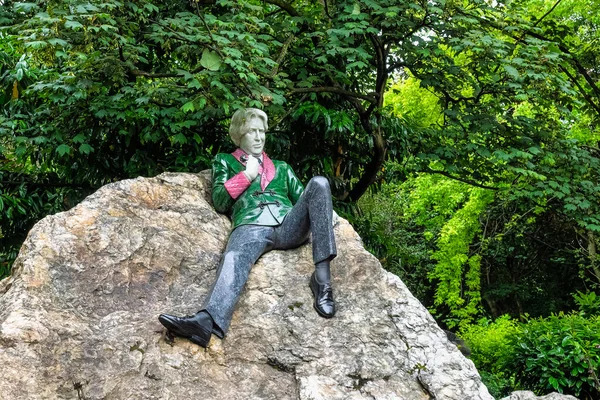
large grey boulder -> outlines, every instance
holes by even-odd
[[[179,337],[170,343],[156,317],[163,312],[186,314],[195,312],[211,285],[231,224],[210,205],[210,178],[207,171],[200,174],[164,174],[155,178],[127,180],[105,186],[70,211],[47,217],[32,229],[15,264],[12,276],[0,282],[0,398],[25,399],[278,399],[492,399],[474,367],[449,341],[424,307],[410,293],[399,278],[383,270],[375,257],[365,251],[357,234],[345,220],[340,219],[335,228],[339,255],[331,265],[339,311],[335,318],[326,321],[314,312],[308,282],[312,267],[310,245],[287,251],[274,251],[263,256],[253,269],[225,341],[213,338],[207,351]]]
[[[509,396],[505,397],[500,400],[577,400],[577,398],[570,395],[566,395],[554,392],[547,395],[541,396],[536,396],[533,392],[529,391],[515,391]]]

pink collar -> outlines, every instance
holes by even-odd
[[[269,183],[274,179],[275,175],[275,169],[274,165],[272,161],[265,152],[262,153],[263,159],[263,170],[261,176],[261,190],[265,190]],[[239,148],[230,154],[232,154],[236,160],[245,166],[248,155],[246,152]]]

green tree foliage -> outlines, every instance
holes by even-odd
[[[554,67],[560,70],[572,85],[580,102],[569,106],[578,108],[583,113],[587,114],[597,123],[600,113],[600,91],[598,87],[598,73],[597,69],[599,52],[597,37],[597,26],[600,21],[600,4],[596,1],[558,0],[529,0],[524,2],[512,1],[507,3],[507,9],[516,15],[530,27],[522,33],[543,43],[553,43],[556,47],[558,52],[566,56]]]
[[[459,323],[469,323],[481,311],[480,263],[481,257],[471,246],[476,234],[480,231],[479,219],[486,207],[495,198],[492,191],[474,187],[439,176],[423,175],[413,180],[410,189],[408,215],[415,217],[415,222],[426,227],[425,238],[435,239],[435,249],[431,253],[431,258],[437,262],[434,268],[429,274],[429,278],[435,281],[435,295],[434,306],[440,308],[439,315],[449,327],[454,327]]]
[[[215,152],[231,150],[225,132],[226,120],[238,106],[264,107],[272,118],[268,150],[288,160],[306,176],[321,172],[331,177],[338,198],[356,200],[381,176],[391,180],[416,170],[449,177],[480,188],[506,193],[503,199],[550,208],[564,220],[572,220],[588,244],[584,274],[592,283],[599,276],[594,246],[600,226],[598,218],[598,151],[590,139],[584,146],[574,138],[584,136],[585,124],[596,124],[593,57],[579,51],[577,38],[593,38],[593,25],[579,18],[579,27],[568,41],[564,36],[546,35],[555,26],[572,27],[568,10],[548,4],[508,2],[493,6],[484,0],[399,2],[390,0],[325,2],[242,1],[186,2],[54,0],[34,3],[6,1],[2,49],[11,47],[9,69],[3,68],[3,97],[0,137],[11,164],[3,170],[13,184],[2,193],[14,193],[23,183],[26,195],[47,188],[73,188],[73,199],[111,180],[172,170],[204,169]],[[401,164],[396,175],[381,171],[386,157]],[[463,241],[477,231],[473,224],[466,224]],[[427,91],[421,102],[414,100],[421,88]],[[385,97],[413,99],[386,103]],[[400,83],[389,92],[392,78]],[[470,258],[474,272],[478,257]],[[475,272],[467,279],[475,286]],[[424,103],[423,112],[414,112]]]
[[[465,203],[442,228],[437,244],[438,250],[432,254],[432,258],[438,261],[435,268],[430,277],[437,280],[435,306],[443,305],[449,308],[452,319],[445,320],[450,328],[460,323],[465,324],[470,323],[475,316],[480,313],[481,305],[481,281],[480,277],[481,265],[481,256],[477,254],[471,254],[471,243],[480,229],[479,217],[483,212],[485,208],[493,199],[493,194],[486,190],[476,188],[471,191],[469,198]]]
[[[477,233],[461,243],[473,256],[474,267],[481,261],[482,271],[481,295],[488,310],[495,316],[508,312],[514,315],[526,312],[543,315],[572,307],[571,292],[600,283],[597,257],[598,201],[598,155],[595,126],[598,116],[594,111],[594,64],[586,64],[586,69],[578,68],[581,62],[572,55],[594,58],[579,51],[581,40],[568,45],[539,35],[543,25],[554,19],[554,25],[569,24],[576,20],[589,41],[593,35],[593,24],[580,18],[584,9],[594,9],[597,5],[579,3],[571,17],[568,4],[558,2],[510,2],[480,13],[463,10],[461,20],[478,20],[482,27],[461,31],[465,36],[453,37],[442,45],[444,62],[453,65],[458,78],[445,76],[441,78],[408,65],[410,77],[394,86],[387,98],[394,113],[411,121],[413,128],[408,145],[410,157],[402,161],[406,167],[452,178],[475,186],[494,190],[497,194],[482,214],[469,217],[482,219]],[[452,197],[433,197],[434,187],[426,195],[420,194],[416,204],[429,196],[433,205],[423,215],[422,222],[439,226],[439,215],[432,210],[443,209],[450,213],[443,219],[448,220],[457,209],[447,203]],[[447,267],[441,275],[462,292],[467,288],[464,278],[450,273],[451,257],[445,257]],[[447,308],[456,307],[456,296],[443,298],[440,304]],[[477,283],[476,268],[471,276],[473,284]],[[434,231],[437,240],[444,240],[439,231]],[[436,246],[431,251],[442,256],[440,248]],[[597,54],[592,45],[586,45],[587,49]],[[475,315],[475,308],[468,307],[470,315]],[[455,198],[463,195],[460,188]],[[432,101],[432,96],[439,98],[439,102]]]
[[[433,304],[434,289],[430,283],[428,277],[435,265],[431,257],[431,248],[424,236],[430,237],[432,233],[419,224],[415,217],[409,215],[404,211],[409,208],[410,180],[402,184],[388,184],[382,185],[380,190],[367,192],[358,202],[358,211],[344,216],[348,218],[355,227],[363,240],[366,248],[375,255],[386,269],[399,276],[407,285],[413,294],[425,305],[429,306]]]
[[[119,141],[141,150],[106,168],[111,172],[135,173],[136,162],[153,167],[178,162],[181,168],[197,160],[173,154],[181,147],[195,154],[214,143],[196,128],[210,129],[238,105],[266,105],[273,116],[285,116],[283,101],[289,109],[316,102],[325,108],[311,107],[317,116],[304,113],[285,120],[280,126],[310,128],[320,113],[326,122],[330,113],[341,113],[342,130],[337,136],[334,129],[315,128],[313,138],[337,151],[338,159],[331,160],[348,185],[345,193],[356,200],[374,180],[383,162],[386,150],[402,158],[402,143],[395,137],[403,132],[381,108],[391,75],[408,70],[443,100],[445,147],[424,148],[445,159],[468,155],[477,150],[458,139],[465,136],[464,128],[485,133],[478,147],[524,149],[524,143],[496,139],[492,129],[521,128],[527,121],[498,119],[514,101],[518,87],[542,95],[541,100],[569,90],[559,75],[551,75],[539,58],[557,57],[555,49],[533,43],[519,43],[492,24],[482,25],[479,16],[504,21],[510,9],[496,10],[483,1],[395,2],[391,1],[308,4],[304,3],[223,1],[212,4],[173,2],[117,2],[56,1],[45,3],[15,3],[19,12],[28,16],[18,28],[28,54],[51,71],[37,88],[60,113],[56,135],[46,134],[58,155],[73,156],[101,151],[95,135],[80,132],[82,125],[95,132],[94,123],[101,124],[107,138],[118,134]],[[484,181],[483,168],[459,170],[448,164],[446,173],[476,174]],[[513,70],[533,68],[527,83]],[[516,18],[510,32],[526,30],[527,24]],[[352,167],[357,161],[371,160],[366,168]],[[543,78],[556,85],[535,86]],[[514,61],[516,51],[528,56]],[[294,136],[284,135],[283,140],[294,141]],[[514,163],[520,163],[519,155],[513,155]],[[158,154],[166,154],[163,160],[156,160]],[[545,87],[557,88],[547,94]],[[350,140],[350,127],[356,136]]]
[[[382,184],[380,191],[367,194],[358,203],[361,213],[352,220],[368,248],[379,258],[385,268],[399,275],[415,295],[429,308],[436,311],[437,320],[449,327],[484,314],[498,317],[504,313],[516,317],[525,313],[535,316],[544,316],[553,312],[568,311],[574,307],[572,293],[577,290],[585,291],[588,266],[584,239],[570,220],[556,211],[556,206],[543,207],[534,203],[513,201],[509,193],[497,192],[490,203],[492,191],[480,189],[439,175],[423,175],[406,180],[403,184]],[[385,169],[393,174],[394,165]]]
[[[572,293],[576,290],[583,290],[590,283],[588,279],[589,262],[585,249],[585,237],[572,219],[560,212],[560,203],[553,201],[543,204],[524,199],[520,201],[512,199],[510,195],[497,197],[496,201],[490,205],[482,219],[482,229],[487,233],[482,239],[479,253],[482,257],[482,298],[489,313],[495,317],[507,313],[515,317],[525,313],[535,316],[547,315],[552,312],[567,311],[573,308]]]
[[[481,312],[480,248],[471,245],[475,237],[481,230],[480,218],[485,208],[493,199],[493,191],[476,188],[438,175],[421,175],[402,184],[384,184],[379,192],[367,195],[358,203],[362,214],[354,221],[368,249],[380,258],[384,267],[400,276],[425,305],[429,306],[448,327],[454,327],[459,323],[466,324]]]
[[[526,312],[536,315],[545,315],[572,307],[571,293],[576,289],[583,289],[582,278],[590,284],[596,283],[584,243],[594,243],[586,237],[581,218],[575,219],[562,199],[569,196],[541,190],[539,179],[524,179],[504,171],[512,183],[508,185],[501,181],[496,185],[494,200],[487,194],[488,205],[467,216],[461,208],[472,190],[466,184],[441,178],[440,160],[432,160],[428,167],[437,177],[422,177],[411,179],[403,186],[397,186],[398,190],[411,190],[410,201],[397,209],[395,213],[405,213],[407,208],[416,217],[415,222],[427,228],[424,233],[426,239],[433,240],[429,245],[430,253],[442,257],[431,277],[437,276],[436,288],[438,317],[451,326],[477,315],[480,294],[487,311],[496,317],[506,312],[516,316]],[[394,93],[388,98],[402,98],[403,116],[414,120],[414,125],[430,126],[437,118],[430,91],[414,86],[414,77],[393,87]],[[564,156],[565,164],[547,175],[565,173],[572,178],[577,175],[563,170],[578,158]],[[514,113],[527,115],[531,108],[530,103],[522,103]],[[472,302],[466,301],[468,287],[465,271],[471,271],[470,277]],[[565,184],[558,189],[568,193],[573,188]],[[442,228],[447,223],[446,232],[452,232],[452,236],[442,235]],[[464,227],[464,231],[454,229],[453,222]],[[420,103],[429,115],[421,113]],[[588,169],[585,162],[576,167]],[[448,319],[453,312],[456,318]],[[470,260],[473,268],[464,260]],[[410,288],[418,287],[409,283]]]
[[[386,96],[385,105],[389,107],[392,114],[409,121],[410,126],[420,128],[426,128],[432,125],[439,125],[443,124],[443,115],[438,95],[428,90],[421,87],[421,82],[413,77],[410,76],[406,78],[394,83],[390,88]]]

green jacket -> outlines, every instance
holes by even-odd
[[[232,220],[232,229],[245,224],[272,226],[280,225],[293,206],[298,200],[303,191],[303,186],[288,164],[282,161],[270,160],[266,153],[263,153],[262,173],[250,183],[243,173],[245,169],[244,152],[239,149],[231,154],[220,153],[215,156],[212,165],[212,193],[213,205],[217,211],[229,214]]]

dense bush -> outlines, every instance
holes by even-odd
[[[596,316],[588,319],[579,314],[560,314],[544,318],[533,319],[522,325],[522,329],[512,338],[511,343],[514,348],[514,353],[507,365],[508,370],[514,371],[516,381],[525,387],[541,394],[551,391],[555,391],[573,395],[581,399],[600,399],[600,383],[597,375],[600,368],[600,318]]]
[[[581,315],[588,316],[596,316],[600,315],[600,297],[594,292],[590,292],[584,293],[578,290],[577,294],[574,294],[573,297],[579,309]]]
[[[517,321],[511,319],[507,314],[493,321],[483,317],[477,324],[466,327],[461,331],[460,335],[466,342],[471,351],[471,358],[480,372],[482,379],[494,397],[499,398],[506,396],[515,389],[514,377],[510,370],[505,368],[507,364],[514,356],[514,347],[509,343],[509,338],[519,333],[521,328]]]
[[[581,399],[598,399],[600,395],[600,383],[597,378],[600,367],[600,317],[596,316],[587,317],[582,312],[569,314],[560,313],[544,318],[531,319],[520,323],[506,316],[501,317],[492,322],[487,319],[480,320],[478,324],[466,327],[460,332],[471,351],[471,357],[492,395],[498,398],[508,395],[512,391],[519,389],[534,390],[539,396],[555,391],[576,396]]]

